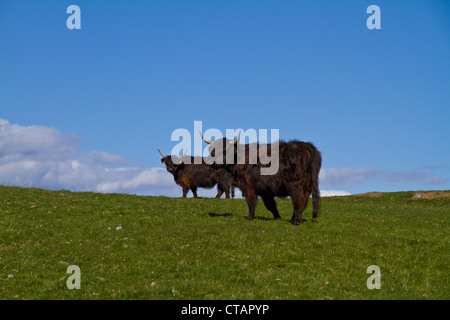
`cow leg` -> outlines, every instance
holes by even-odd
[[[182,186],[183,194],[183,198],[184,198],[186,197],[189,190],[189,187],[185,186]]]
[[[230,197],[230,183],[226,180],[222,178],[219,182],[218,184],[218,188],[220,188],[222,192],[221,195],[224,191],[227,199],[231,198]]]
[[[225,184],[224,187],[226,198],[229,199],[230,197],[230,186],[229,184]]]
[[[262,196],[262,197],[264,204],[269,211],[273,214],[275,220],[276,219],[280,219],[281,217],[277,209],[275,198],[272,196]]]
[[[222,196],[223,192],[223,190],[220,186],[220,185],[217,186],[218,192],[215,198],[220,198]]]
[[[302,223],[303,223],[303,219],[302,214],[306,207],[308,203],[309,197],[309,193],[304,193],[302,189],[297,189],[296,191],[291,193],[290,195],[294,209],[294,212],[292,217],[291,222],[294,225],[298,225]]]
[[[192,187],[190,188],[193,194],[194,198],[197,198],[197,191],[196,193],[197,188],[196,187]]]
[[[258,198],[254,190],[250,189],[247,189],[245,193],[245,197],[249,210],[248,217],[247,215],[247,220],[250,220],[254,219],[255,214],[255,210]]]

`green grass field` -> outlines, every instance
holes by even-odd
[[[0,187],[0,299],[256,299],[450,299],[449,257],[450,191],[420,197],[414,192],[406,192],[323,198],[319,223],[311,222],[311,203],[304,213],[305,223],[293,227],[289,222],[293,210],[289,199],[277,199],[282,220],[274,220],[260,200],[254,221],[246,221],[247,205],[243,199],[230,199],[145,197],[117,194],[80,193],[9,187]],[[369,265],[378,265],[381,271],[381,289],[369,290],[366,285]],[[78,265],[81,271],[81,289],[68,290],[66,282],[70,275],[66,272],[69,265]]]

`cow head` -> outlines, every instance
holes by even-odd
[[[183,159],[182,159],[185,155],[187,151],[181,156],[168,156],[164,155],[158,148],[158,152],[164,157],[161,159],[161,163],[163,163],[166,167],[167,171],[173,174],[175,173],[177,169],[183,166],[184,166]]]

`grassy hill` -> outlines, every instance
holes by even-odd
[[[289,199],[277,199],[282,220],[274,220],[260,200],[254,221],[246,221],[247,205],[243,199],[230,199],[145,197],[117,194],[80,193],[9,187],[0,187],[0,299],[450,299],[449,257],[450,191],[430,193],[424,192],[375,193],[355,196],[323,198],[320,223],[311,223],[311,204],[305,212],[306,222],[299,226],[291,226],[292,207]],[[66,285],[68,265],[78,265],[81,271],[81,289],[69,290]],[[378,265],[381,271],[381,289],[369,290],[366,285],[369,265]]]

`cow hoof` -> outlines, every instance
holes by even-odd
[[[306,219],[294,219],[294,220],[290,222],[294,225],[299,225],[306,221]]]
[[[255,218],[251,216],[247,216],[246,219],[247,220],[249,221],[254,219]]]

